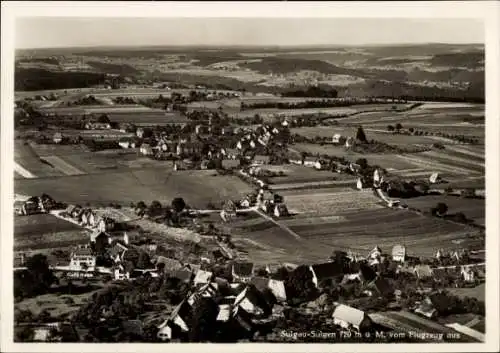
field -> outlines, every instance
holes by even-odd
[[[14,156],[15,162],[25,169],[35,177],[45,177],[60,176],[65,174],[50,165],[46,163],[43,163],[36,153],[29,144],[26,144],[21,141],[15,141],[14,150]]]
[[[152,168],[150,169],[132,170],[120,172],[111,171],[105,174],[80,175],[38,179],[27,179],[17,180],[15,184],[15,192],[28,195],[39,194],[43,192],[48,192],[56,199],[64,202],[86,204],[86,203],[97,204],[119,203],[127,205],[131,202],[137,202],[141,200],[148,202],[155,200],[165,203],[170,203],[172,199],[179,196],[184,198],[186,202],[193,207],[205,208],[208,202],[220,202],[230,198],[239,198],[252,190],[249,186],[235,176],[219,176],[213,171],[189,171],[169,172],[160,168]]]
[[[381,129],[374,129],[366,127],[364,129],[368,141],[373,139],[380,142],[396,145],[425,144],[431,144],[437,141],[431,137],[425,136],[411,136],[389,133],[386,131],[385,127]],[[334,134],[340,134],[347,137],[356,137],[357,126],[341,126],[337,127],[323,126],[317,126],[315,127],[303,127],[291,129],[291,132],[310,138],[314,138],[315,136],[326,137],[333,137]]]
[[[485,285],[484,283],[472,288],[451,288],[447,289],[449,292],[460,297],[468,297],[475,298],[481,301],[485,301]]]
[[[121,112],[110,112],[108,115],[111,121],[119,123],[133,123],[136,125],[153,125],[176,124],[183,124],[188,122],[187,118],[182,116],[177,113],[168,113],[160,111],[148,112],[142,112],[125,111]]]
[[[448,205],[448,213],[451,214],[462,212],[468,219],[474,220],[474,222],[483,225],[485,221],[485,199],[469,199],[456,196],[442,196],[423,196],[421,197],[408,199],[404,201],[408,206],[425,211],[429,211],[431,207],[435,207],[436,203],[443,202]]]
[[[362,192],[348,189],[324,189],[312,191],[296,190],[279,193],[285,197],[285,203],[292,214],[290,218],[279,219],[273,222],[257,215],[249,216],[245,219],[239,219],[229,224],[233,235],[255,261],[264,263],[285,261],[309,263],[324,260],[336,249],[351,251],[365,256],[376,244],[389,253],[393,245],[404,244],[408,249],[408,253],[415,256],[433,257],[436,248],[453,249],[467,245],[476,246],[480,243],[467,235],[474,232],[465,226],[418,214],[411,211],[385,208],[371,191]]]

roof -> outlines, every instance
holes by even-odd
[[[156,267],[160,264],[164,264],[165,266],[165,270],[168,270],[173,271],[178,270],[182,268],[182,265],[180,261],[175,259],[169,258],[163,256],[159,256],[156,261]]]
[[[238,276],[243,276],[247,277],[252,276],[254,268],[254,264],[249,262],[234,262],[233,265],[232,269],[234,274]]]
[[[128,248],[122,244],[117,242],[113,245],[113,246],[109,251],[109,253],[113,258],[122,254],[126,251],[128,250]]]
[[[72,255],[75,256],[92,256],[92,252],[90,248],[79,248],[75,250]]]
[[[392,256],[405,256],[406,254],[406,250],[405,246],[401,245],[395,245],[392,249]]]
[[[180,270],[175,270],[173,273],[173,277],[180,279],[182,281],[188,282],[191,280],[192,276],[193,275],[191,271],[184,269],[178,269]]]
[[[343,275],[343,269],[341,265],[337,263],[333,262],[326,262],[328,263],[319,264],[315,264],[311,266],[312,269],[318,280],[319,281],[323,279],[331,278]]]
[[[196,273],[194,280],[194,283],[209,283],[211,278],[212,278],[213,274],[212,272],[202,270],[198,270]]]
[[[229,320],[231,312],[231,305],[229,304],[223,304],[219,305],[219,312],[216,320],[219,321],[225,322]]]
[[[365,317],[365,313],[362,311],[352,307],[346,305],[340,304],[334,310],[332,316],[333,318],[341,320],[353,325],[358,326],[361,324]]]
[[[268,288],[270,280],[268,279],[270,278],[260,277],[253,277],[250,281],[250,283],[254,285],[258,290],[262,291],[267,288]]]
[[[186,323],[189,321],[192,316],[192,309],[190,305],[188,304],[186,300],[183,300],[173,311],[170,316],[170,320],[174,320],[177,315],[181,317]]]

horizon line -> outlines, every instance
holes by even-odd
[[[111,48],[115,49],[124,48],[205,48],[320,48],[325,47],[327,48],[350,47],[354,48],[359,47],[381,47],[402,46],[425,45],[446,45],[455,46],[478,45],[485,46],[485,42],[463,42],[459,43],[449,42],[430,42],[407,42],[381,43],[347,44],[298,44],[294,45],[288,44],[283,45],[279,44],[258,45],[256,44],[201,44],[183,44],[171,45],[167,44],[135,45],[105,45],[91,46],[87,45],[38,47],[23,47],[15,48],[15,50],[42,50],[65,49],[98,49]]]

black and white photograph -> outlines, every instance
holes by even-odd
[[[419,352],[443,349],[498,350],[498,159],[498,55],[497,33],[492,33],[489,13],[500,9],[494,2],[477,2],[477,15],[459,13],[444,1],[426,12],[405,2],[383,3],[379,6],[394,6],[394,16],[374,16],[375,4],[347,5],[328,16],[306,15],[326,11],[328,3],[318,4],[323,10],[302,4],[262,3],[254,16],[246,13],[249,3],[193,3],[190,8],[175,3],[147,4],[96,2],[93,9],[77,1],[74,8],[43,0],[37,17],[36,6],[13,2],[8,39],[2,38],[2,254],[2,334],[13,351],[59,350],[70,342],[73,351],[99,351],[92,344],[114,344],[101,349],[126,352],[128,344],[139,344],[139,350],[166,351],[191,343],[212,343],[232,350],[289,351],[304,344],[328,344],[350,347],[393,344],[417,344]],[[4,46],[10,45],[10,81],[5,77]]]

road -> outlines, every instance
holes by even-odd
[[[267,215],[260,210],[256,208],[255,207],[254,212],[255,212],[260,215],[260,216],[273,223],[282,229],[287,232],[298,240],[302,240],[302,238],[296,233],[286,226],[277,221],[271,217]]]

